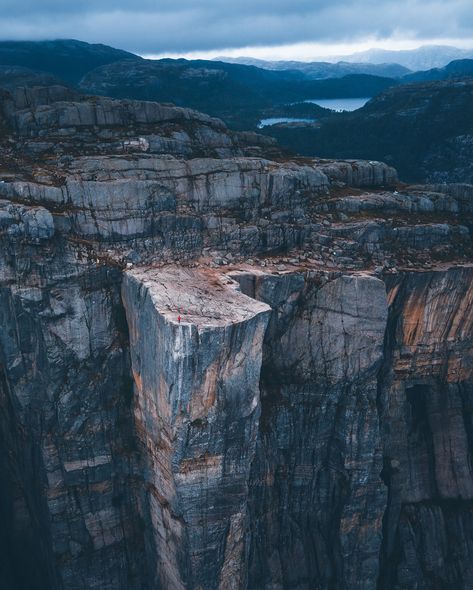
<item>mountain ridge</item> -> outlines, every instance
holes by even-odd
[[[212,61],[222,61],[228,63],[235,63],[247,65],[253,65],[260,68],[279,71],[280,70],[295,70],[303,72],[309,79],[322,79],[340,77],[351,74],[363,74],[376,75],[382,77],[401,77],[411,72],[411,70],[395,63],[374,64],[364,63],[353,63],[345,61],[340,61],[335,63],[321,60],[308,62],[293,60],[285,60],[271,61],[248,57],[242,57],[232,58],[223,56],[214,58]]]
[[[99,66],[125,59],[136,60],[141,60],[142,58],[132,53],[102,44],[91,44],[74,39],[58,39],[42,41],[0,41],[0,65],[19,66],[52,74],[68,83],[77,83],[85,73]]]
[[[442,67],[451,61],[462,58],[473,57],[473,49],[461,49],[456,47],[445,45],[424,45],[414,49],[398,50],[391,50],[375,48],[369,49],[365,51],[356,52],[348,56],[340,56],[332,58],[336,60],[344,58],[347,62],[366,61],[373,64],[393,61],[414,71],[430,69],[436,67]]]

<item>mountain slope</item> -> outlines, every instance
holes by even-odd
[[[234,127],[243,128],[253,128],[259,119],[276,107],[285,110],[288,104],[314,98],[324,98],[372,96],[397,83],[394,79],[363,75],[355,75],[329,80],[307,80],[300,71],[272,71],[250,66],[200,60],[166,60],[144,60],[133,62],[118,62],[92,70],[80,81],[80,88],[85,92],[115,97],[168,102],[197,109],[222,118]]]
[[[275,137],[285,146],[304,155],[344,158],[357,157],[386,161],[397,168],[402,179],[419,181],[424,180],[432,181],[473,182],[473,77],[463,80],[401,85],[390,89],[373,99],[360,110],[324,120],[318,129],[311,126],[292,128],[282,126],[271,128],[270,134]]]
[[[68,40],[36,41],[0,41],[0,65],[19,66],[50,73],[70,83],[76,83],[89,71],[100,66],[124,59],[140,60],[141,58],[131,53],[100,44],[91,44],[80,41],[66,39]]]
[[[11,89],[22,87],[40,86],[44,87],[54,85],[58,85],[62,83],[62,81],[51,74],[32,70],[31,69],[19,66],[6,66],[0,65],[0,88]]]
[[[443,80],[473,75],[473,59],[463,59],[461,60],[455,60],[451,62],[446,66],[442,68],[433,68],[429,70],[416,72],[407,75],[403,77],[403,82],[409,82]]]

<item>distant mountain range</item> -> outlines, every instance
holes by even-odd
[[[171,102],[180,106],[191,107],[221,118],[230,126],[237,129],[255,129],[261,118],[286,117],[300,117],[320,120],[334,117],[333,113],[316,105],[303,102],[313,99],[374,97],[392,86],[404,86],[406,82],[419,82],[473,76],[473,59],[456,60],[445,66],[412,72],[404,66],[393,63],[369,64],[342,62],[338,63],[268,62],[247,58],[251,65],[219,61],[172,59],[149,60],[125,51],[99,44],[90,44],[74,40],[59,40],[38,42],[0,42],[0,88],[13,88],[19,86],[47,86],[63,84],[85,93],[124,98]],[[409,53],[438,60],[459,51],[454,48],[424,47]],[[391,52],[387,57],[406,56],[408,52]]]
[[[294,106],[289,103],[301,102],[306,99],[373,96],[397,82],[391,78],[358,73],[332,79],[314,80],[299,70],[271,70],[244,65],[202,60],[169,59],[147,60],[133,54],[102,45],[92,45],[74,40],[38,42],[0,42],[0,87],[46,85],[63,83],[79,89],[83,92],[121,98],[140,99],[174,103],[181,106],[191,107],[224,119],[229,125],[242,129],[255,128],[260,118],[276,116],[318,116],[330,114],[315,105]]]
[[[396,78],[421,70],[429,70],[435,68],[442,68],[452,61],[473,58],[473,49],[467,50],[449,46],[432,46],[427,45],[411,50],[395,50],[373,49],[348,55],[327,57],[308,62],[300,61],[269,61],[248,57],[240,57],[236,58],[224,57],[215,58],[221,61],[250,65],[273,70],[291,69],[301,71],[308,77],[315,79],[338,77],[350,74],[361,73]]]
[[[84,92],[120,98],[129,98],[170,102],[182,106],[188,106],[221,118],[234,128],[245,129],[256,126],[260,118],[275,116],[285,116],[289,109],[292,116],[299,116],[299,112],[289,108],[292,103],[318,98],[359,97],[372,96],[397,83],[393,79],[361,74],[322,80],[310,80],[300,72],[291,70],[273,71],[251,66],[201,60],[166,60],[144,60],[137,62],[118,62],[97,68],[87,74],[81,81],[79,86]],[[312,107],[310,111],[319,113],[322,109]]]
[[[355,63],[360,62],[374,64],[396,63],[413,71],[424,70],[443,67],[454,60],[473,58],[473,49],[460,49],[452,46],[434,45],[426,45],[424,46],[410,50],[388,50],[376,48],[361,52],[357,52],[347,56],[335,56],[327,60],[332,62],[342,60],[346,62]]]
[[[294,61],[268,61],[254,58],[244,57],[235,58],[221,57],[214,60],[229,63],[255,66],[263,69],[280,71],[285,70],[290,70],[302,72],[308,79],[320,79],[339,78],[347,75],[358,74],[362,74],[393,78],[399,78],[411,72],[408,68],[395,63],[372,64],[368,63],[350,63],[346,61],[341,61],[336,63],[332,63],[324,61],[308,62]]]
[[[93,44],[70,39],[66,40],[42,41],[0,41],[0,65],[11,66],[18,66],[49,73],[69,83],[77,83],[89,71],[97,67],[124,59],[133,60],[141,60],[140,57],[128,52],[100,44]]]

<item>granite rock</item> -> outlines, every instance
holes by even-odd
[[[57,86],[2,92],[0,196],[0,434],[0,519],[0,585],[5,588],[63,590],[160,590],[164,588],[195,590],[309,590],[470,588],[473,578],[471,374],[472,370],[472,193],[470,185],[397,186],[396,171],[381,162],[341,161],[288,157],[270,140],[253,134],[230,132],[222,122],[187,109],[153,103],[86,97]]]

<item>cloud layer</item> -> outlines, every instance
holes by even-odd
[[[139,53],[150,53],[204,51],[238,47],[278,45],[306,42],[329,43],[355,42],[367,38],[387,39],[393,37],[423,40],[437,38],[473,39],[473,2],[468,0],[233,0],[73,0],[0,0],[0,37],[4,39],[28,39],[75,38],[91,42],[100,42]]]

